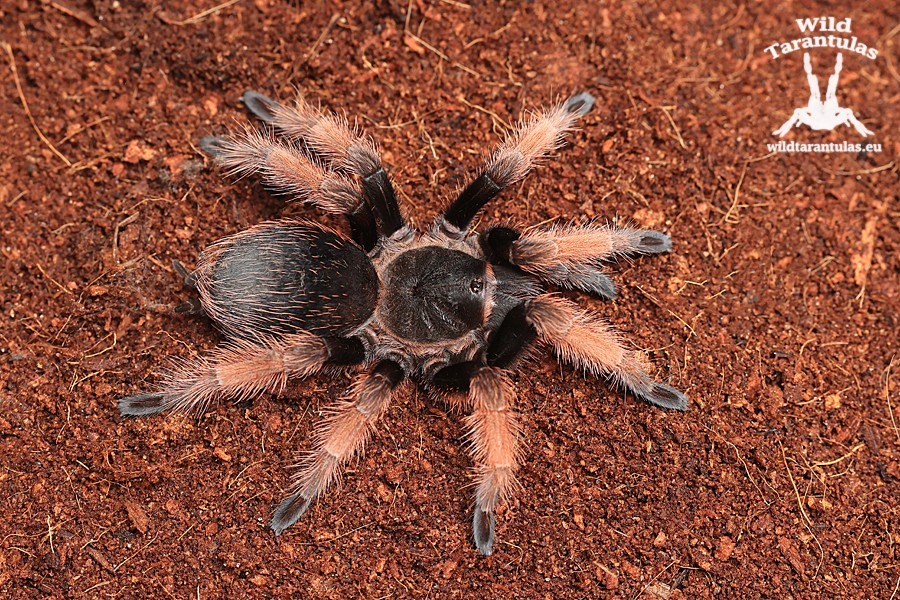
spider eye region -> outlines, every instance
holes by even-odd
[[[436,246],[429,246],[408,251],[401,254],[389,264],[384,273],[385,294],[379,311],[383,322],[395,334],[410,341],[433,342],[458,338],[483,325],[485,298],[485,263],[463,252]]]

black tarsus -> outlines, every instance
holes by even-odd
[[[570,97],[565,103],[564,108],[570,113],[580,117],[586,115],[593,107],[595,103],[595,99],[594,96],[587,92],[581,92]]]
[[[201,149],[208,155],[214,158],[220,154],[222,149],[221,147],[223,142],[225,141],[223,137],[219,136],[209,135],[207,136],[203,136],[199,141]]]
[[[251,90],[247,90],[241,97],[241,101],[245,104],[246,108],[257,118],[267,123],[272,123],[274,120],[274,114],[271,107],[278,106],[278,103],[267,96]]]
[[[493,513],[475,508],[473,516],[473,539],[477,548],[484,556],[488,556],[492,554],[493,544],[495,536],[495,519]]]
[[[676,389],[664,384],[654,382],[651,391],[644,393],[639,391],[631,390],[638,396],[651,404],[664,409],[681,411],[682,412],[687,411],[689,402],[687,396]]]
[[[134,395],[118,399],[118,408],[122,416],[134,418],[135,417],[151,416],[159,413],[165,408],[162,402],[163,394],[156,392],[148,392]]]
[[[671,250],[672,242],[669,235],[653,230],[640,230],[641,238],[636,252],[642,254],[654,254],[667,252]]]

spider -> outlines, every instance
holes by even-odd
[[[263,223],[220,240],[202,252],[193,273],[176,261],[175,268],[199,297],[176,308],[179,312],[207,314],[227,340],[209,355],[175,368],[156,390],[119,399],[120,414],[137,418],[165,411],[203,412],[214,399],[246,400],[266,392],[281,392],[289,378],[304,377],[327,367],[356,367],[355,379],[345,397],[333,405],[315,431],[311,449],[297,465],[289,495],[276,510],[269,527],[278,535],[293,524],[339,479],[343,465],[361,453],[399,384],[408,377],[469,411],[464,421],[475,465],[472,528],[475,546],[484,556],[493,553],[496,508],[517,489],[516,474],[523,456],[511,371],[537,342],[551,346],[561,359],[595,375],[603,374],[649,403],[666,409],[687,410],[688,398],[673,387],[654,381],[645,371],[639,353],[624,348],[609,325],[549,288],[575,289],[612,299],[616,289],[600,263],[622,254],[652,254],[670,251],[671,239],[661,232],[593,223],[523,229],[495,225],[475,234],[469,225],[487,202],[526,176],[535,164],[562,145],[566,134],[595,103],[592,95],[583,92],[522,122],[492,153],[482,170],[423,234],[406,223],[374,143],[342,119],[299,100],[291,107],[249,90],[241,97],[251,113],[265,123],[262,129],[202,138],[201,146],[231,175],[258,174],[267,187],[349,220],[350,238],[313,221],[286,219]]]

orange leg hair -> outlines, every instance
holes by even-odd
[[[483,555],[491,555],[494,538],[494,510],[499,503],[508,499],[518,486],[515,476],[520,460],[519,440],[520,424],[511,407],[515,400],[515,392],[512,384],[502,370],[494,367],[484,367],[473,375],[469,385],[468,400],[472,411],[465,419],[471,445],[471,451],[476,462],[475,479],[475,503],[473,519],[473,533],[475,544]]]
[[[330,213],[345,214],[352,212],[359,204],[362,198],[358,185],[351,180],[325,169],[296,148],[276,141],[268,134],[247,129],[240,134],[230,137],[207,138],[204,145],[212,154],[216,162],[230,174],[241,177],[258,173],[265,184],[276,191],[292,195]]]
[[[230,398],[248,399],[265,392],[281,391],[289,377],[305,377],[320,369],[328,357],[327,346],[321,338],[309,333],[299,333],[272,340],[254,342],[236,341],[216,349],[210,356],[186,363],[169,375],[158,391],[123,398],[118,402],[121,413],[128,416],[145,416],[171,409],[181,413],[202,412],[215,400]]]
[[[388,408],[394,388],[402,378],[400,367],[394,363],[385,361],[381,363],[372,370],[357,377],[347,398],[335,405],[314,434],[313,449],[299,466],[300,470],[294,479],[291,494],[277,509],[270,525],[277,535],[294,523],[304,514],[315,499],[324,494],[335,481],[340,479],[342,467],[353,457],[362,454],[376,423]]]
[[[580,367],[593,374],[606,374],[641,398],[653,404],[667,409],[686,410],[688,401],[686,396],[674,388],[654,381],[645,371],[637,353],[624,349],[609,326],[568,300],[553,294],[545,294],[530,301],[527,310],[528,321],[536,330],[540,338],[551,344],[563,360]]]
[[[671,247],[670,236],[654,231],[588,223],[583,225],[568,225],[537,229],[525,233],[511,244],[509,261],[549,283],[595,293],[608,298],[615,297],[615,288],[612,282],[601,270],[601,262],[622,254],[647,254],[667,252]]]
[[[314,155],[327,161],[332,169],[341,172],[353,174],[365,178],[382,169],[382,164],[376,150],[374,142],[367,136],[361,134],[343,118],[333,114],[324,113],[301,98],[297,99],[293,106],[284,105],[255,92],[246,92],[243,98],[250,110],[271,124],[280,135],[292,141],[305,145]]]

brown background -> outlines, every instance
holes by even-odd
[[[202,14],[216,3],[65,0],[6,0],[0,8],[0,39],[11,45],[20,91],[7,52],[0,52],[0,198],[3,268],[0,278],[0,595],[17,598],[405,597],[650,598],[895,598],[900,592],[898,333],[898,18],[895,2],[864,2],[856,10],[799,4],[592,2],[467,4],[453,0],[326,3],[245,0]],[[190,357],[217,344],[210,325],[171,312],[187,295],[169,264],[176,258],[189,265],[211,241],[282,213],[282,204],[250,181],[228,182],[197,149],[198,138],[247,120],[238,98],[249,87],[286,100],[295,90],[358,119],[378,139],[409,218],[423,226],[477,170],[484,154],[522,110],[583,89],[599,102],[560,155],[488,207],[480,224],[615,217],[672,234],[673,253],[611,266],[621,294],[613,304],[574,294],[580,303],[604,314],[634,347],[646,350],[659,378],[689,393],[691,411],[666,414],[555,362],[547,353],[515,373],[526,443],[521,492],[499,517],[496,555],[479,558],[469,543],[468,457],[460,418],[409,385],[379,430],[365,460],[349,468],[344,485],[278,539],[265,526],[284,489],[293,454],[307,447],[312,425],[350,380],[323,376],[293,384],[283,396],[217,406],[198,421],[162,417],[122,421],[115,398],[148,388],[172,355]],[[769,154],[764,143],[808,94],[800,51],[774,61],[762,48],[799,35],[794,17],[852,16],[852,35],[880,50],[876,61],[846,52],[839,94],[884,144],[881,154]],[[855,131],[843,127],[831,133],[794,129],[788,140],[860,142]],[[834,50],[815,50],[812,61],[823,85],[834,64]]]

